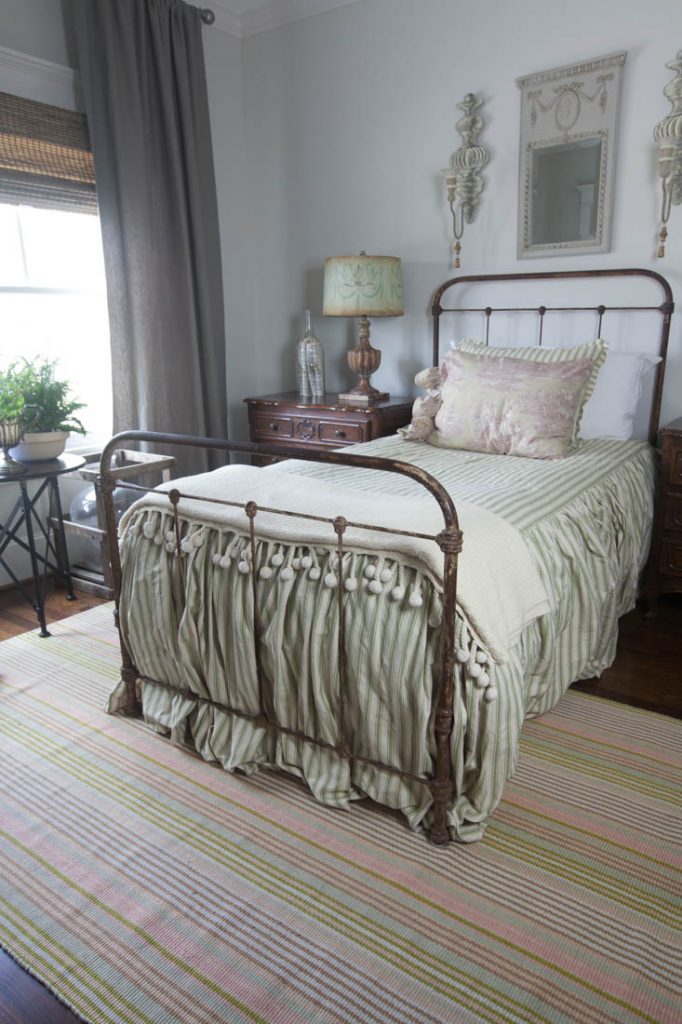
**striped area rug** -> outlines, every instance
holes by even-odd
[[[231,776],[170,745],[138,722],[105,716],[102,705],[117,676],[117,650],[110,609],[106,605],[55,625],[51,640],[29,634],[0,644],[0,943],[87,1021],[144,1024],[437,1024],[468,1022],[680,1022],[680,948],[682,726],[676,721],[570,692],[553,712],[524,726],[521,763],[482,843],[438,849],[377,807],[357,806],[350,813],[321,807],[296,781],[279,775]]]

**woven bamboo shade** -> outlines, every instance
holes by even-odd
[[[94,170],[86,119],[84,115],[54,106],[40,103],[0,92],[0,203],[22,204],[52,209],[68,209],[75,212],[97,213],[97,205]]]

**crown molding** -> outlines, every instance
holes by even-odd
[[[74,85],[78,80],[77,72],[71,68],[27,54],[0,46],[0,67],[9,71],[32,75],[65,85]]]
[[[302,19],[360,2],[362,0],[272,0],[262,7],[240,14],[222,0],[188,0],[196,7],[210,6],[215,15],[215,21],[211,28],[218,29],[240,38],[277,28]],[[26,74],[49,81],[54,85],[58,84],[65,90],[78,88],[78,74],[74,69],[0,46],[0,68],[11,73]]]
[[[272,0],[267,5],[245,13],[242,17],[242,33],[243,37],[271,30],[302,19],[360,2],[363,0]]]
[[[240,38],[271,30],[302,19],[360,2],[362,0],[272,0],[260,7],[240,14],[226,0],[189,0],[197,6],[208,6],[215,12],[215,22],[213,27],[220,29]]]
[[[78,73],[72,68],[31,55],[0,46],[0,89],[22,95],[28,98],[81,110],[80,81]]]

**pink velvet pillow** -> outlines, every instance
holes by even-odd
[[[454,349],[447,353],[441,365],[440,406],[435,416],[433,433],[427,438],[429,443],[439,446],[496,454],[507,454],[546,459],[563,457],[572,451],[585,390],[593,368],[593,360],[588,358],[564,362],[536,362],[506,356],[491,358]]]

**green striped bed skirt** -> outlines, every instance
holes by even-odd
[[[477,646],[460,612],[456,626],[456,647],[482,662],[494,685],[489,694],[458,662],[455,681],[455,718],[451,748],[455,792],[448,812],[452,835],[462,841],[479,840],[516,764],[522,720],[549,710],[573,681],[599,675],[615,658],[618,618],[633,606],[648,550],[653,513],[655,454],[646,443],[601,440],[585,442],[567,459],[547,461],[439,449],[394,437],[354,447],[352,451],[415,463],[443,482],[454,500],[475,503],[505,518],[522,533],[545,586],[551,609],[525,629],[503,663],[494,664]],[[184,580],[170,569],[165,547],[147,543],[141,530],[128,530],[122,543],[123,573],[119,624],[139,673],[214,700],[258,713],[259,701],[252,636],[253,610],[250,577],[240,573],[236,558],[227,566],[215,565],[226,545],[243,543],[243,537],[209,529],[205,542],[185,560]],[[378,760],[425,779],[433,773],[433,691],[439,639],[439,595],[434,584],[419,607],[389,599],[389,588],[363,603],[361,594],[347,594],[347,638],[353,751]],[[432,800],[428,786],[355,759],[341,759],[333,752],[145,681],[141,686],[143,711],[149,725],[228,770],[251,772],[271,766],[302,777],[317,799],[340,809],[365,796],[402,812],[413,829],[428,823]],[[312,551],[321,572],[298,574],[295,585],[282,588],[276,576],[258,581],[263,627],[261,654],[271,715],[288,728],[336,744],[339,731],[336,598],[322,583],[332,551]],[[268,473],[295,473],[308,478],[391,496],[424,494],[416,483],[396,475],[319,463],[287,462],[262,470]],[[256,567],[310,556],[311,552],[270,541],[258,541]],[[414,569],[388,564],[408,593]],[[354,552],[353,573],[359,578],[372,556]],[[123,686],[116,688],[108,706],[113,713],[122,707]]]

